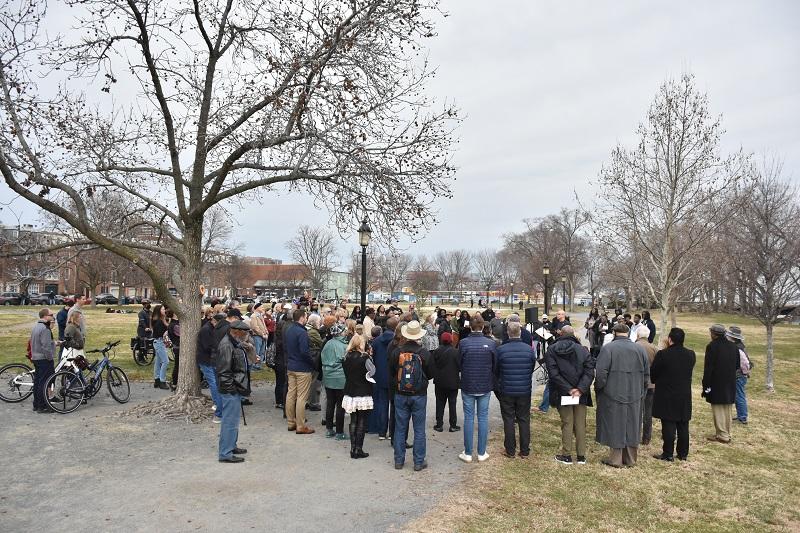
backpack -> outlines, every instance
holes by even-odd
[[[397,379],[398,387],[398,392],[406,394],[416,394],[422,390],[424,384],[427,380],[424,374],[423,367],[423,362],[419,353],[411,352],[401,352],[398,357],[399,366]]]

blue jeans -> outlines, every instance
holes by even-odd
[[[541,412],[547,412],[550,406],[549,395],[549,383],[547,383],[544,388],[542,401],[538,407]]]
[[[412,420],[414,432],[413,453],[414,464],[419,465],[424,462],[426,455],[426,436],[425,431],[427,396],[412,396],[396,394],[394,400],[395,409],[394,452],[394,460],[396,464],[405,464],[405,439],[400,437],[408,434],[409,421]]]
[[[483,456],[486,452],[488,437],[488,414],[491,394],[487,393],[479,396],[465,393],[462,390],[462,396],[464,420],[464,452],[468,455],[472,456],[475,411],[477,406],[478,434],[478,454]]]
[[[215,368],[209,364],[199,364],[198,366],[203,377],[207,382],[212,399],[216,407],[215,414],[216,417],[222,417],[222,399],[219,393],[216,380]]]
[[[376,386],[373,390],[373,402],[374,406],[371,412],[368,425],[368,433],[381,435],[385,436],[387,433],[389,408],[388,389]]]
[[[256,353],[260,361],[255,365],[260,365],[264,360],[264,338],[259,336],[254,335],[251,336]]]
[[[745,388],[748,380],[748,376],[737,376],[736,385],[736,395],[735,399],[736,417],[739,421],[747,421],[748,411],[747,401]]]
[[[239,421],[242,407],[241,404],[241,396],[238,394],[220,394],[222,403],[222,418],[220,426],[219,445],[219,459],[224,459],[229,458],[233,455],[233,451],[237,446]]]
[[[154,367],[154,379],[158,380],[162,382],[166,382],[166,373],[169,362],[167,351],[167,349],[162,339],[154,339],[153,344],[155,354]]]

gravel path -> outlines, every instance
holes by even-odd
[[[371,457],[355,461],[349,458],[349,442],[334,442],[319,431],[320,413],[310,413],[310,422],[319,432],[303,437],[287,431],[281,412],[273,408],[271,383],[256,387],[253,397],[254,405],[246,408],[248,427],[241,427],[239,444],[249,450],[244,464],[221,464],[216,461],[218,425],[117,417],[121,408],[104,389],[89,404],[68,415],[32,413],[31,398],[20,404],[0,404],[0,425],[3,437],[0,446],[0,466],[5,487],[0,496],[0,529],[9,532],[34,531],[239,531],[252,530],[283,531],[370,532],[402,529],[402,525],[426,512],[445,492],[455,489],[469,469],[481,466],[461,464],[456,455],[463,449],[462,433],[432,432],[435,400],[430,386],[427,428],[429,469],[415,473],[409,449],[404,470],[395,471],[390,444],[368,434],[364,447]],[[167,393],[138,382],[132,386],[132,405]],[[496,401],[492,401],[490,428],[502,432]],[[499,460],[499,450],[490,450],[494,460]]]

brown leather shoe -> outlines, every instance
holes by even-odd
[[[288,428],[287,428],[289,432],[296,431],[297,429],[297,427],[295,426],[288,426]]]
[[[301,426],[303,427],[298,427],[296,431],[296,434],[311,434],[315,433],[315,430],[309,426]]]

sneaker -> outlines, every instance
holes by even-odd
[[[478,461],[481,462],[488,460],[489,456],[488,452],[482,455],[478,455]]]
[[[378,436],[378,440],[382,440],[380,441],[386,440],[387,437],[384,435],[379,434]]]
[[[340,433],[335,435],[335,440],[339,441],[348,440],[349,440],[349,436],[343,433]]]
[[[434,431],[439,432],[443,432],[443,426],[441,425],[436,425],[433,427]]]
[[[397,470],[401,470],[403,468],[404,464],[402,463],[396,463],[395,462],[394,467]]]
[[[331,429],[326,431],[326,438],[332,438],[336,435],[335,430]]]
[[[466,463],[471,463],[473,459],[472,455],[468,455],[464,452],[461,452],[458,457],[460,460]]]
[[[569,465],[574,464],[570,455],[555,455],[555,460],[560,463]]]
[[[584,465],[585,465],[587,461],[585,456],[577,456],[577,464]]]
[[[455,426],[451,426],[448,431],[451,432],[456,432],[461,430],[461,427],[457,425]]]
[[[221,417],[214,416],[212,421],[213,421],[214,424],[220,424],[221,422]]]
[[[217,407],[214,403],[214,405],[212,405],[211,409],[213,413],[216,413],[217,409]]]

